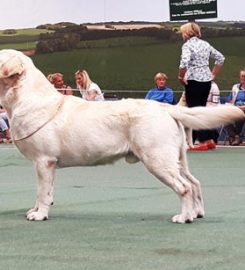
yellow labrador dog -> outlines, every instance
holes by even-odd
[[[83,166],[88,166],[111,163],[120,158],[125,157],[128,162],[132,163],[140,160],[155,177],[175,191],[181,200],[181,212],[173,217],[172,221],[178,223],[186,223],[191,222],[196,218],[204,216],[204,210],[200,184],[198,180],[191,175],[187,167],[186,152],[186,138],[184,128],[202,129],[213,128],[232,121],[244,118],[243,112],[238,108],[231,106],[222,106],[215,108],[187,108],[179,106],[164,105],[155,101],[131,99],[117,101],[89,102],[73,96],[62,96],[34,65],[31,59],[20,52],[13,50],[0,50],[0,103],[6,108],[9,118],[14,143],[23,155],[34,163],[38,178],[37,200],[34,207],[28,211],[26,215],[28,220],[47,220],[49,209],[53,202],[54,175],[56,167]]]

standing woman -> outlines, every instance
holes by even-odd
[[[180,82],[185,88],[186,102],[188,107],[202,106],[206,106],[207,100],[211,87],[211,83],[216,77],[220,71],[225,59],[225,57],[207,42],[201,39],[201,34],[200,27],[196,23],[190,22],[181,26],[180,29],[184,43],[182,47],[182,53],[180,62],[178,78]],[[203,151],[214,148],[213,142],[210,140],[211,136],[208,130],[201,131],[193,131],[193,140],[198,139],[199,145],[193,147],[191,150],[198,151]],[[209,59],[211,58],[215,60],[212,72],[209,67]]]
[[[91,80],[86,70],[78,70],[75,74],[75,78],[77,86],[80,92],[83,99],[90,101],[100,101],[104,100],[104,97],[102,92],[99,86]]]

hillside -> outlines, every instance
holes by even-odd
[[[174,43],[166,41],[163,42],[152,38],[148,38],[130,37],[132,38],[113,39],[101,41],[101,43],[96,43],[99,47],[94,47],[92,43],[88,44],[88,48],[73,50],[69,52],[60,52],[49,54],[35,55],[33,59],[37,66],[46,74],[58,71],[64,73],[66,81],[75,88],[74,73],[77,69],[87,69],[91,76],[103,89],[145,90],[149,89],[153,84],[153,75],[159,71],[163,71],[168,75],[169,79],[168,83],[176,90],[180,91],[182,89],[177,79],[177,73],[182,42]],[[240,68],[244,67],[245,57],[243,53],[243,47],[245,43],[245,37],[235,37],[233,38],[222,38],[210,39],[210,42],[226,56],[226,61],[223,69],[217,81],[221,89],[230,89],[232,84],[237,83]]]
[[[87,69],[90,74],[92,79],[100,85],[102,89],[113,90],[133,90],[130,94],[123,93],[119,95],[129,96],[137,90],[143,90],[142,97],[153,84],[152,78],[156,72],[161,71],[165,72],[169,77],[169,85],[177,91],[183,91],[177,80],[177,72],[182,42],[181,40],[174,41],[166,39],[162,39],[152,36],[126,36],[96,40],[84,40],[79,42],[76,48],[69,51],[56,52],[44,54],[39,54],[32,57],[38,68],[46,75],[53,72],[60,72],[64,73],[66,82],[75,88],[74,73],[77,69]],[[230,89],[232,84],[236,83],[239,79],[238,75],[239,71],[245,64],[245,57],[243,53],[245,41],[245,36],[230,36],[228,37],[222,37],[208,38],[209,41],[226,56],[226,62],[217,82],[221,89]],[[0,48],[11,48],[28,51],[33,53],[40,34],[51,33],[55,30],[49,29],[19,29],[15,35],[4,35],[0,31]],[[110,30],[116,28],[120,29],[145,28],[157,28],[174,29],[178,28],[179,24],[173,23],[140,23],[107,23],[106,28]],[[216,23],[206,23],[205,25],[214,29],[228,29],[232,33],[233,22],[229,23],[220,22]],[[106,25],[92,25],[90,24],[85,27],[102,28]]]

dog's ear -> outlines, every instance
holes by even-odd
[[[13,55],[6,59],[6,60],[0,67],[0,79],[4,79],[14,77],[16,77],[16,75],[20,75],[22,74],[24,70],[24,66],[21,58],[15,55]]]

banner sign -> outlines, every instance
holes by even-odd
[[[189,20],[189,21],[197,19],[213,18],[217,18],[217,0],[169,0],[170,10],[170,21]]]

